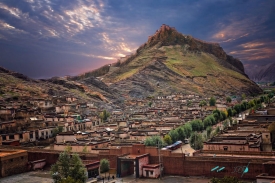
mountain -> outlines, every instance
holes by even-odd
[[[256,82],[274,82],[275,80],[275,63],[271,63],[273,64],[262,65],[264,66],[248,65],[247,64],[245,70],[250,79],[251,79]]]
[[[220,95],[222,96],[231,94],[240,95],[245,92],[247,95],[259,93],[262,91],[254,82],[250,80],[244,72],[243,64],[238,60],[226,54],[219,44],[205,42],[188,35],[180,34],[176,29],[163,24],[158,31],[153,35],[149,37],[147,42],[139,47],[134,54],[125,57],[120,59],[114,64],[104,66],[91,72],[86,73],[70,79],[75,81],[82,82],[92,77],[99,79],[105,83],[108,87],[109,91],[116,93],[117,96],[121,96],[139,98],[150,96],[162,95],[181,92],[182,93],[196,93],[202,95]]]

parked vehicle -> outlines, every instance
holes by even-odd
[[[178,141],[173,144],[165,147],[166,149],[175,150],[181,147],[182,145],[182,141]]]

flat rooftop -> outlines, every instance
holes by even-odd
[[[0,158],[5,157],[12,155],[23,153],[28,152],[25,150],[21,150],[17,149],[19,150],[15,149],[13,150],[7,149],[0,149]]]

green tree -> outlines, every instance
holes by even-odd
[[[229,108],[227,109],[228,117],[232,117],[233,116],[233,112],[231,108]]]
[[[188,108],[189,107],[192,105],[192,101],[188,101],[187,104]]]
[[[241,96],[242,100],[245,100],[246,98],[246,94],[244,92]]]
[[[221,113],[221,118],[219,119],[224,120],[228,117],[227,116],[226,113],[224,111],[221,111],[220,115]]]
[[[207,105],[207,102],[205,100],[201,100],[203,101],[200,101],[199,106],[202,107]]]
[[[248,102],[248,104],[249,108],[253,108],[256,104],[255,104],[254,100],[252,100]]]
[[[204,129],[203,122],[200,120],[197,119],[190,122],[190,123],[192,127],[192,131],[202,131]]]
[[[57,137],[55,136],[63,131],[63,127],[61,126],[56,127],[53,131],[52,136],[55,137]]]
[[[152,106],[152,102],[150,102],[152,101],[148,102],[148,106],[151,107]]]
[[[106,173],[109,172],[110,168],[110,164],[108,160],[106,159],[101,159],[100,162],[100,173],[105,173],[105,177],[106,177]]]
[[[212,127],[210,126],[209,125],[206,129],[207,134],[207,138],[210,138],[210,135],[212,131]]]
[[[231,97],[229,95],[227,98],[226,96],[226,101],[227,103],[231,103],[232,101]]]
[[[150,136],[152,137],[147,137],[144,143],[146,147],[147,146],[153,146],[161,148],[162,147],[165,145],[163,141],[160,136]]]
[[[168,145],[172,144],[172,140],[170,136],[170,134],[169,136],[168,134],[164,136],[164,142]]]
[[[223,120],[223,117],[220,111],[216,109],[216,110],[213,111],[213,115],[215,119],[216,123],[217,122],[221,120]]]
[[[152,137],[147,137],[145,140],[144,144],[146,145],[144,146],[156,146],[156,145],[153,141]]]
[[[171,138],[173,143],[174,143],[179,140],[179,135],[177,131],[176,130],[172,130],[168,133]]]
[[[58,132],[58,128],[54,128],[56,129],[53,129],[52,136],[55,137],[57,136]]]
[[[87,146],[86,144],[83,148],[82,152],[84,153],[88,153],[89,151]]]
[[[215,119],[214,115],[210,115],[208,116],[211,121],[212,125],[218,124],[216,123],[219,122]]]
[[[86,174],[86,169],[81,160],[78,154],[76,154],[74,153],[71,157],[68,151],[63,151],[65,152],[60,153],[58,160],[51,168],[51,174],[53,178],[55,183],[57,183],[64,182],[67,178],[71,179],[75,182],[84,183],[86,180],[87,179]]]
[[[203,140],[202,135],[196,132],[192,133],[192,134],[190,138],[190,145],[193,149],[198,150],[202,149],[203,147]]]
[[[184,125],[183,128],[184,131],[187,138],[189,138],[190,137],[192,132],[192,128],[190,123],[188,123]]]
[[[211,97],[209,101],[209,105],[211,106],[215,106],[216,104],[216,99],[213,97]]]
[[[177,128],[176,130],[178,134],[178,140],[181,140],[183,143],[186,137],[186,135],[183,128],[181,127]]]
[[[228,120],[227,120],[223,122],[223,126],[225,130],[229,125],[228,124]]]
[[[66,153],[67,152],[71,152],[72,150],[72,146],[69,144],[67,144],[65,148]]]
[[[111,113],[109,113],[105,110],[102,112],[101,112],[99,116],[103,122],[107,120],[109,118],[110,114]]]
[[[233,107],[234,109],[237,113],[238,115],[241,111],[241,105],[239,104],[237,104]]]
[[[210,126],[212,126],[212,123],[209,117],[206,117],[203,121],[203,125],[205,130],[206,129]]]
[[[274,97],[274,93],[272,92],[271,91],[268,95],[269,100],[270,99]]]
[[[215,132],[216,134],[220,132],[220,128],[218,127],[216,127]]]

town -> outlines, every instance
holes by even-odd
[[[235,177],[258,180],[273,180],[275,175],[274,143],[275,123],[275,104],[274,91],[269,90],[260,96],[246,97],[244,93],[240,96],[216,97],[204,97],[194,94],[187,94],[177,93],[166,96],[150,97],[136,100],[132,99],[126,100],[121,107],[115,106],[111,109],[105,109],[92,102],[85,101],[73,96],[55,96],[46,98],[37,98],[29,96],[23,96],[16,98],[2,98],[0,107],[1,153],[1,177],[50,167],[57,161],[60,152],[68,151],[79,154],[87,170],[89,179],[96,177],[100,174],[99,170],[100,160],[104,158],[108,160],[110,164],[109,172],[116,177],[123,177],[132,175],[136,178],[146,177],[151,178],[158,178],[165,175],[198,176],[213,177],[223,177],[230,173]],[[180,144],[171,148],[174,143]]]

